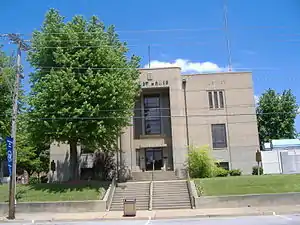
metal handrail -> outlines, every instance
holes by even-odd
[[[116,175],[115,175],[112,180],[112,182],[110,186],[110,192],[107,200],[107,204],[105,205],[107,205],[107,209],[105,210],[109,210],[111,206],[114,194],[116,187],[116,181],[117,183]]]
[[[152,211],[153,199],[153,181],[150,182],[149,198],[149,211]]]

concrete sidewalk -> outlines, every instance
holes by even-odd
[[[300,213],[300,205],[294,206],[266,207],[255,208],[251,207],[243,208],[227,208],[205,209],[172,210],[138,211],[136,217],[123,217],[123,212],[97,212],[75,213],[41,213],[27,214],[17,213],[15,221],[28,222],[37,222],[60,221],[78,221],[83,220],[87,221],[94,220],[120,220],[124,219],[135,220],[145,220],[185,218],[222,217],[230,217],[249,216],[272,215],[296,214]],[[0,217],[0,222],[11,222],[4,217]]]

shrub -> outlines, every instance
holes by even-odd
[[[35,176],[31,177],[30,177],[28,182],[30,183],[28,184],[36,184],[40,183],[40,181],[38,177],[33,177]]]
[[[229,171],[230,176],[241,176],[242,172],[240,169],[234,169]]]
[[[188,155],[188,167],[189,173],[192,178],[207,178],[212,177],[215,175],[215,171],[217,170],[216,160],[212,157],[211,153],[211,149],[207,146],[202,146],[204,147],[197,147],[199,148],[194,147],[190,148]]]
[[[40,181],[42,182],[40,183],[47,183],[48,182],[48,178],[45,174],[45,176],[42,176]]]
[[[258,175],[258,170],[258,166],[254,166],[252,169],[252,175]],[[262,175],[263,173],[263,169],[261,166],[259,171],[261,172],[259,174]]]
[[[229,171],[223,168],[219,167],[217,167],[215,171],[215,172],[214,176],[219,177],[227,177],[229,175]]]

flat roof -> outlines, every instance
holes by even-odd
[[[212,75],[219,75],[236,74],[242,74],[253,73],[250,71],[223,71],[221,72],[213,72],[197,73],[187,74],[183,73],[180,75],[184,76],[188,76],[187,77],[191,76],[195,76]],[[151,68],[139,68],[137,69],[143,71],[152,70],[164,70],[173,69],[177,69],[181,70],[181,67],[173,66],[175,67],[171,66],[173,67],[167,67]]]
[[[175,67],[168,67],[154,68],[138,68],[138,70],[157,70],[172,69],[180,69],[181,71],[181,67],[177,67],[173,66]]]
[[[215,72],[203,73],[187,74],[183,74],[183,76],[196,76],[211,75],[223,75],[236,74],[234,75],[243,74],[247,74],[251,73],[249,74],[253,73],[249,71],[225,71],[223,72]]]

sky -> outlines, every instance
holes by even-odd
[[[252,71],[255,95],[257,97],[267,89],[272,88],[279,92],[290,87],[300,103],[300,90],[299,86],[300,78],[300,0],[216,0],[188,0],[184,1],[158,0],[145,1],[135,0],[51,0],[16,0],[12,1],[2,0],[0,11],[0,33],[22,33],[25,39],[30,39],[30,35],[34,29],[39,29],[44,19],[44,15],[49,8],[56,8],[68,21],[75,15],[82,15],[89,19],[93,14],[97,16],[107,25],[114,24],[122,40],[127,41],[131,52],[142,57],[142,66],[147,66],[149,59],[152,67],[170,66],[174,65],[182,67],[183,73],[195,73],[221,71],[228,69],[228,55],[226,33],[230,42],[231,64],[235,71]],[[26,90],[29,91],[28,75],[32,70],[26,60],[25,54],[23,60],[25,78],[23,82]],[[5,45],[4,49],[10,55],[16,46],[2,40],[1,43]],[[227,34],[224,28],[224,2],[227,2],[227,17],[228,25]],[[297,130],[300,131],[300,119],[297,117],[296,124]],[[150,44],[150,58],[147,50]]]

